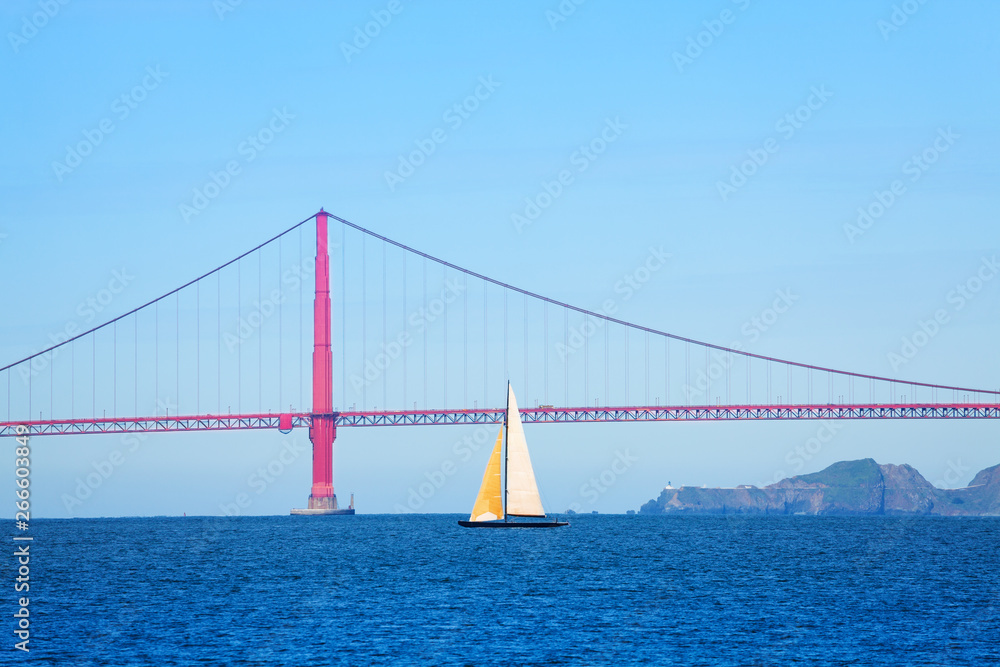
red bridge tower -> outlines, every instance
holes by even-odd
[[[336,419],[333,410],[331,331],[331,310],[328,243],[328,215],[322,208],[316,216],[317,248],[315,276],[313,378],[313,400],[309,436],[313,446],[312,486],[307,509],[293,509],[291,514],[354,514],[353,497],[350,507],[343,509],[339,508],[333,484],[333,445],[336,435]]]

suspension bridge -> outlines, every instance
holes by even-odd
[[[489,405],[503,400],[507,379],[535,404],[521,408],[523,422],[536,423],[715,420],[862,419],[1000,419],[1000,391],[903,380],[807,364],[700,341],[618,319],[609,312],[584,309],[483,275],[397,242],[322,210],[270,239],[164,295],[77,335],[63,335],[51,346],[0,368],[0,436],[37,436],[109,433],[308,428],[313,448],[313,481],[306,513],[353,513],[338,506],[333,481],[333,447],[338,427],[493,424],[502,421],[503,410]]]

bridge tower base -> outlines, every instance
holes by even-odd
[[[307,509],[291,509],[291,515],[298,515],[313,516],[322,515],[355,515],[355,510],[352,503],[348,508],[339,508],[335,493],[333,496],[317,497],[310,495]]]

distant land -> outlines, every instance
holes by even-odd
[[[880,465],[869,458],[860,460],[838,462],[817,473],[795,476],[761,488],[750,485],[734,488],[666,487],[658,497],[642,505],[639,514],[768,514],[996,516],[1000,515],[1000,464],[979,472],[966,488],[941,489],[932,485],[915,469],[908,465]]]

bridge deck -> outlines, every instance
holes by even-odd
[[[666,406],[545,408],[527,408],[520,410],[524,423],[647,422],[656,421],[803,420],[944,419],[1000,419],[1000,403],[946,403],[942,404],[861,404]],[[207,415],[0,422],[0,437],[25,434],[30,436],[105,433],[278,429],[280,414],[249,414],[245,415]],[[467,425],[500,423],[504,410],[498,409],[454,409],[399,411],[346,411],[333,413],[338,427],[407,426],[422,425]],[[293,428],[310,427],[312,418],[308,412],[291,414]]]

